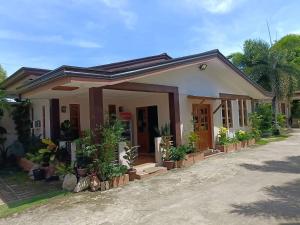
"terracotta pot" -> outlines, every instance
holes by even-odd
[[[182,168],[183,166],[183,160],[180,160],[175,162],[175,167],[178,168]]]
[[[87,174],[87,168],[77,168],[77,173],[79,177],[85,177]]]
[[[241,150],[242,146],[241,142],[237,142],[236,144],[235,142],[235,150]]]
[[[27,171],[27,172],[31,170],[33,168],[34,164],[33,162],[25,158],[21,158],[18,160],[18,164],[21,169],[22,167],[22,170]]]
[[[129,174],[124,174],[123,177],[123,184],[126,185],[129,183]]]
[[[242,148],[247,148],[247,141],[243,141],[241,142]]]
[[[186,158],[183,163],[185,167],[186,166],[190,166],[194,164],[194,157],[193,153],[189,153],[191,154],[187,154],[186,157]]]
[[[252,139],[249,139],[247,145],[248,143],[248,147],[249,146],[255,145],[256,141],[253,137]]]
[[[136,177],[136,169],[130,169],[129,171],[128,169],[129,181],[134,181]]]
[[[194,163],[198,162],[199,161],[204,160],[204,152],[196,152],[191,154],[193,154]]]
[[[216,149],[221,150],[219,151],[224,152],[226,153],[231,152],[235,150],[235,144],[231,143],[230,144],[224,145],[216,145]]]
[[[165,168],[166,166],[167,170],[170,170],[174,168],[175,164],[175,162],[173,161],[164,161],[163,164]]]

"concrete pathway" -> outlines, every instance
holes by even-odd
[[[172,171],[162,175],[145,180],[132,183],[125,187],[116,189],[103,193],[93,193],[89,192],[73,195],[69,198],[58,200],[52,203],[9,218],[0,220],[0,224],[28,225],[41,224],[95,224],[100,225],[120,224],[124,225],[145,224],[161,224],[165,225],[170,224],[221,225],[226,224],[230,225],[253,224],[257,225],[266,224],[295,225],[300,224],[300,131],[296,131],[290,138],[285,141],[273,143],[256,148],[214,157],[188,168]]]

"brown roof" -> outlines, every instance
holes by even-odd
[[[131,70],[137,68],[149,66],[157,63],[166,61],[172,59],[167,53],[161,53],[163,54],[140,58],[131,60],[124,61],[108,64],[101,65],[92,67],[89,68],[91,69],[113,72],[119,72]]]

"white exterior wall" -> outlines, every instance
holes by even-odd
[[[33,110],[33,120],[40,120],[41,124],[41,127],[39,128],[34,129],[34,134],[37,136],[41,135],[41,138],[43,138],[43,105],[45,108],[45,138],[50,138],[50,107],[49,100],[47,99],[35,99],[31,100],[31,106]]]
[[[182,139],[184,144],[186,142],[186,138],[192,129],[192,104],[196,104],[201,102],[201,100],[189,99],[187,95],[219,97],[220,93],[234,94],[239,95],[245,95],[249,96],[249,93],[240,85],[236,82],[232,82],[231,77],[224,78],[219,74],[213,73],[216,71],[200,71],[196,65],[195,67],[191,67],[163,73],[158,76],[151,76],[137,79],[133,82],[164,85],[171,86],[175,86],[179,88],[180,114]],[[249,127],[239,127],[239,119],[238,104],[237,100],[232,100],[233,124],[233,128],[229,130],[232,134],[237,130],[241,129],[245,130]],[[214,140],[216,140],[219,127],[223,127],[222,122],[221,108],[212,116],[213,136]],[[207,101],[203,104],[211,103],[211,114],[218,107],[221,102],[220,100],[215,100],[213,101]],[[247,107],[248,113],[251,113],[251,101],[247,99]],[[232,72],[232,76],[238,77],[238,75]],[[235,81],[238,81],[237,77]]]
[[[13,110],[14,109],[10,109],[10,111],[7,111],[5,109],[3,116],[0,121],[0,126],[6,129],[7,133],[6,135],[7,141],[6,139],[5,145],[6,147],[12,144],[13,144],[13,142],[17,140],[17,133],[15,129],[15,124],[10,112],[12,110]]]
[[[166,123],[170,123],[169,110],[168,94],[158,93],[149,93],[149,95],[141,97],[137,96],[127,97],[126,98],[119,96],[121,97],[114,97],[104,96],[104,109],[105,115],[108,115],[108,105],[111,104],[116,105],[117,111],[118,113],[118,109],[121,105],[124,109],[124,112],[130,112],[132,115],[133,135],[134,143],[136,146],[137,142],[137,133],[136,129],[137,127],[136,108],[138,107],[157,106],[158,114],[158,126],[159,128]]]
[[[85,130],[90,128],[89,111],[89,96],[87,91],[86,93],[85,93],[78,95],[63,97],[59,99],[60,111],[60,123],[61,123],[65,120],[69,120],[70,118],[69,104],[80,104],[80,124],[81,130]],[[66,111],[65,113],[61,112],[61,108],[62,106],[66,106]]]

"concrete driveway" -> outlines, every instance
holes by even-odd
[[[95,224],[99,225],[122,224],[126,225],[143,224],[176,224],[219,225],[226,224],[230,225],[253,224],[258,225],[263,224],[300,225],[300,131],[296,131],[290,138],[285,141],[273,143],[257,148],[214,157],[188,168],[176,170],[163,175],[132,183],[125,187],[112,190],[105,193],[92,193],[88,192],[75,195],[12,217],[0,220],[0,224],[28,225],[41,224]]]

